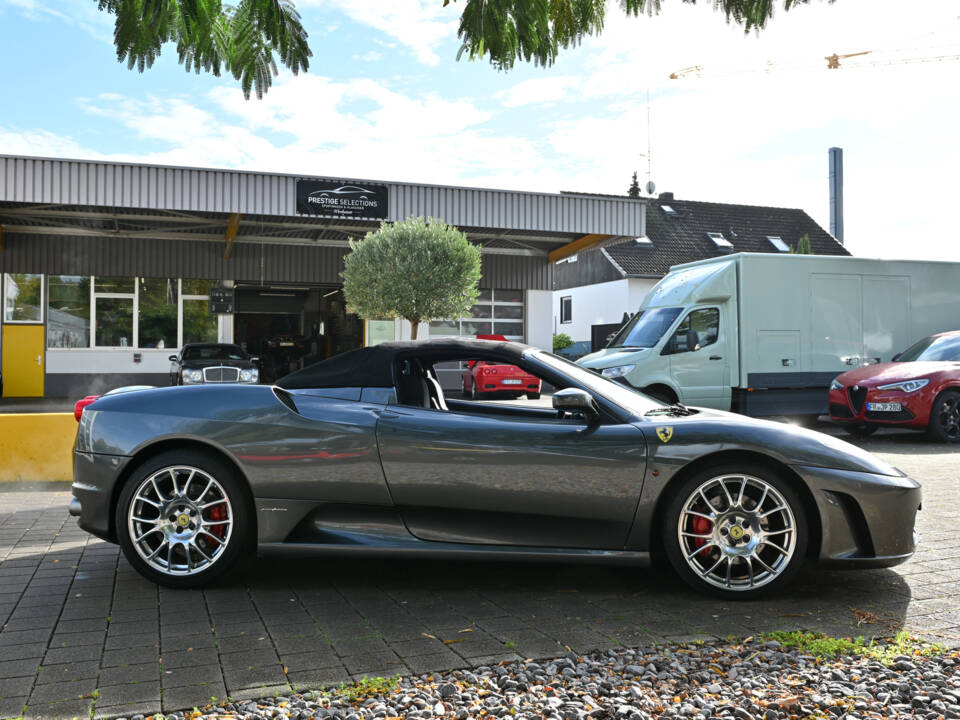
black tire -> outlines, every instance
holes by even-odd
[[[937,397],[932,406],[927,432],[931,439],[938,442],[953,443],[960,442],[960,391],[954,390],[946,390]]]
[[[122,489],[114,512],[118,542],[128,561],[142,576],[158,584],[173,588],[191,588],[205,586],[228,571],[249,551],[255,547],[253,508],[251,496],[244,480],[229,462],[212,454],[192,449],[166,451],[148,459],[132,472]],[[168,573],[150,565],[138,550],[130,529],[135,520],[128,521],[128,515],[139,490],[144,487],[143,493],[150,493],[146,481],[164,471],[163,478],[167,477],[170,468],[180,468],[179,475],[185,482],[183,489],[188,497],[200,492],[196,489],[205,485],[203,475],[213,478],[219,486],[214,495],[200,494],[197,502],[220,498],[220,491],[228,502],[224,504],[225,517],[232,521],[224,542],[214,546],[197,532],[198,543],[210,553],[213,559],[206,567],[189,574]],[[191,468],[199,471],[194,481],[183,479]],[[164,495],[169,495],[171,504],[179,504],[174,492],[164,490]],[[163,511],[158,509],[158,521],[166,524]],[[199,518],[209,521],[216,519],[203,518],[204,508],[198,508]],[[180,550],[181,555],[185,551],[188,564],[191,556],[190,550]],[[147,506],[142,502],[137,512],[142,514]],[[165,544],[183,548],[183,543],[178,542]],[[160,532],[161,537],[168,538],[168,533]],[[192,556],[196,558],[200,550],[195,550]],[[137,525],[142,529],[151,525]],[[185,515],[181,510],[178,520]],[[211,532],[218,532],[215,526]]]
[[[750,599],[781,589],[790,582],[805,562],[809,533],[808,519],[800,498],[789,482],[773,469],[758,463],[736,462],[721,464],[701,470],[668,489],[670,497],[664,512],[661,528],[661,543],[672,568],[685,583],[700,591],[731,600]],[[723,533],[727,546],[735,545],[731,539],[736,524],[740,534],[737,540],[749,545],[752,539],[757,547],[758,562],[767,562],[776,572],[765,579],[761,577],[757,586],[752,585],[755,567],[753,557],[749,561],[750,571],[749,580],[743,577],[746,563],[742,558],[719,563],[723,568],[738,566],[733,580],[738,587],[713,584],[725,580],[710,573],[695,572],[690,563],[702,563],[704,568],[722,556],[728,557],[720,546],[707,539],[701,547],[698,540],[681,540],[680,513],[696,521],[684,508],[690,502],[700,502],[693,495],[707,483],[717,483],[719,478],[728,478],[726,487],[735,495],[739,482],[733,479],[745,477],[758,485],[749,485],[748,493],[741,494],[743,504],[756,503],[764,485],[771,489],[762,493],[763,507],[768,508],[768,503],[783,501],[788,510],[772,517],[785,517],[784,525],[792,519],[794,530],[789,556],[783,561],[770,559],[780,556],[769,543],[757,542],[760,528],[737,520],[732,524],[724,525],[741,511],[735,509],[711,508],[717,519],[710,522],[710,529],[695,529],[696,532],[713,533],[718,537]],[[687,560],[688,554],[680,542],[694,543],[693,548],[702,547],[703,560]],[[776,526],[764,528],[780,539],[777,544],[789,545],[789,533],[776,533]],[[704,579],[709,575],[714,581]]]
[[[476,384],[475,382],[471,384],[470,392],[470,396],[469,394],[470,399],[475,401],[479,399],[478,393],[476,388]]]
[[[863,438],[871,436],[879,429],[879,425],[871,424],[845,423],[844,428],[847,433],[855,437],[859,437]]]
[[[541,392],[527,392],[526,395],[527,399],[532,401],[539,400],[541,396]]]

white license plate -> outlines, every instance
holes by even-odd
[[[878,403],[868,402],[866,405],[868,411],[885,412],[899,412],[903,409],[901,403],[894,402],[886,403]]]
[[[522,384],[522,380],[520,379],[503,379],[501,384],[508,385],[518,385]]]

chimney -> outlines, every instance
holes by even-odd
[[[844,240],[843,217],[843,148],[833,147],[829,149],[829,179],[830,195],[829,199],[830,207],[830,232],[842,245]]]
[[[658,200],[662,202],[674,202],[674,192],[663,192],[658,195]]]

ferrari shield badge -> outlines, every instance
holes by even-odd
[[[656,433],[659,438],[663,443],[667,443],[672,439],[673,435],[673,427],[656,427]]]

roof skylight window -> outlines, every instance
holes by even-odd
[[[707,237],[712,240],[716,247],[722,249],[732,249],[733,247],[732,243],[724,237],[722,233],[707,232]]]
[[[766,238],[779,252],[784,253],[789,253],[790,249],[788,245],[784,242],[780,236],[767,236]]]
[[[660,207],[665,214],[669,216],[676,216],[678,212],[669,205],[661,205]]]
[[[652,240],[646,236],[639,236],[634,239],[635,243],[642,246],[652,246],[653,244]]]

